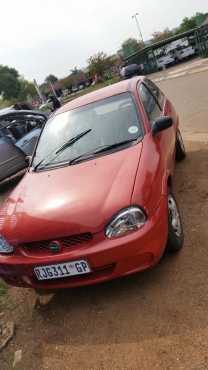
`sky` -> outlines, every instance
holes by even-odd
[[[17,69],[21,75],[30,80],[36,79],[40,83],[51,73],[60,78],[67,76],[74,67],[82,68],[86,66],[88,58],[99,51],[103,51],[109,54],[117,51],[125,39],[132,37],[139,39],[139,34],[132,16],[138,11],[140,26],[145,40],[150,39],[153,32],[169,28],[177,27],[185,16],[191,16],[197,12],[208,12],[208,0],[123,0],[17,0],[1,1],[0,44],[0,63]]]

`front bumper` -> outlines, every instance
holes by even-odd
[[[103,282],[144,270],[153,266],[159,261],[164,251],[166,245],[168,232],[167,203],[166,196],[162,197],[159,205],[153,216],[147,222],[142,229],[127,236],[112,240],[105,238],[103,232],[94,235],[92,240],[83,245],[77,246],[70,248],[65,248],[60,254],[51,254],[48,250],[39,254],[31,251],[27,251],[23,248],[17,247],[14,255],[8,256],[0,256],[0,276],[8,283],[15,286],[28,287],[32,287],[36,289],[55,289],[88,285]],[[92,270],[90,274],[80,276],[70,277],[54,280],[38,281],[34,273],[34,268],[38,266],[68,262],[82,259],[87,260]]]

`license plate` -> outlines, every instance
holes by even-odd
[[[91,272],[89,265],[86,261],[82,260],[77,260],[79,261],[75,261],[66,263],[52,265],[35,267],[34,272],[38,280],[47,280],[63,278],[72,276],[81,275],[87,274]]]

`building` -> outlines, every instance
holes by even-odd
[[[196,57],[198,55],[204,57],[208,56],[208,16],[201,26],[183,33],[175,35],[169,38],[153,44],[147,46],[135,53],[131,55],[127,58],[123,58],[126,64],[133,64],[135,63],[143,66],[145,75],[146,74],[155,72],[159,69],[157,61],[158,57],[165,54],[168,47],[172,44],[177,41],[181,44],[186,41],[186,43],[194,48]]]

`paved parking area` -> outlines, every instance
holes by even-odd
[[[183,63],[177,64],[177,65],[171,68],[166,69],[163,71],[159,73],[153,74],[151,77],[154,81],[158,83],[162,81],[176,78],[186,76],[192,75],[197,73],[206,72],[208,71],[208,61],[205,57],[205,59],[198,58],[185,63]]]

